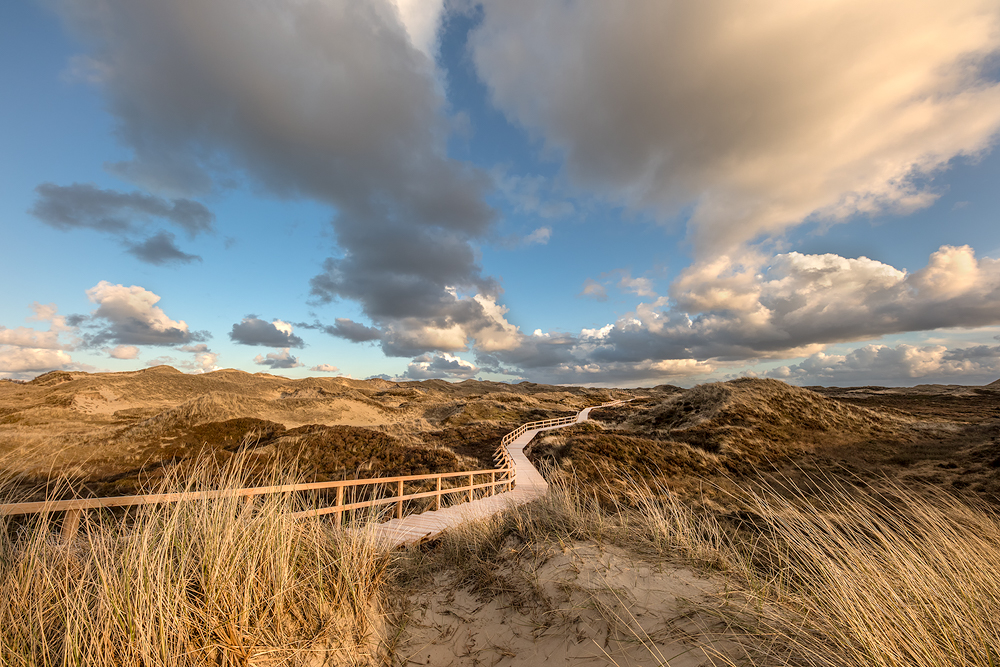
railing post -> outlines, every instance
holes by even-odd
[[[403,501],[401,500],[397,500],[396,507],[396,519],[402,519],[403,513]],[[397,497],[401,498],[403,494],[403,480],[399,480],[397,483]]]
[[[82,511],[78,509],[73,509],[65,511],[61,532],[61,539],[64,544],[70,543],[75,536],[79,527]]]
[[[338,486],[336,493],[336,506],[341,507],[344,503],[344,486]],[[342,524],[343,510],[338,510],[335,514],[336,518],[336,522],[338,527]]]
[[[435,497],[435,510],[441,510],[441,499],[442,479],[439,474],[436,479],[436,488],[437,494]]]
[[[496,474],[495,472],[491,472],[491,484],[489,492],[489,495],[492,496],[495,494]]]
[[[469,476],[468,503],[473,501],[473,476],[471,473]]]

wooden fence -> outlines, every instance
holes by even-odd
[[[0,504],[0,516],[63,512],[62,539],[69,540],[77,533],[82,512],[95,509],[128,507],[186,501],[255,496],[268,494],[334,490],[336,499],[332,506],[316,508],[293,513],[296,518],[333,514],[340,521],[344,512],[395,503],[395,516],[402,519],[404,502],[433,497],[433,509],[440,509],[442,496],[460,494],[460,502],[471,502],[478,495],[490,495],[511,490],[515,486],[513,461],[506,446],[525,432],[531,430],[567,425],[577,421],[578,414],[566,417],[537,421],[523,424],[503,437],[495,455],[498,468],[483,470],[279,485],[258,487],[125,496],[54,500]],[[406,483],[434,481],[434,490],[404,493]],[[345,493],[354,499],[365,493],[372,497],[362,501],[345,502]],[[465,482],[457,486],[443,486],[444,479]],[[621,402],[616,400],[593,407],[603,407]],[[382,497],[373,497],[387,490],[391,493]]]

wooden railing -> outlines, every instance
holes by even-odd
[[[62,528],[63,539],[71,539],[78,529],[82,512],[95,509],[129,507],[187,501],[256,496],[268,494],[336,490],[335,505],[298,512],[291,515],[297,518],[335,513],[339,522],[345,511],[396,503],[395,516],[402,518],[404,501],[425,498],[434,498],[434,509],[440,509],[442,496],[464,493],[468,502],[473,499],[477,491],[487,489],[487,495],[495,495],[497,487],[509,491],[513,484],[512,469],[495,469],[390,477],[279,485],[244,488],[60,500],[51,500],[5,504],[0,505],[0,516],[5,516],[60,512],[64,513]],[[371,496],[381,485],[393,485],[395,493],[387,497],[373,498],[344,504],[345,492],[351,490],[353,496],[362,495],[364,489],[370,489]],[[403,494],[405,482],[435,480],[436,490]],[[467,478],[468,484],[444,488],[442,480]],[[489,482],[475,483],[475,478],[489,475]]]
[[[528,430],[567,425],[577,421],[578,415],[564,417],[526,423],[504,436],[495,455],[498,468],[494,469],[390,477],[291,484],[244,488],[124,496],[42,501],[0,504],[0,516],[5,516],[59,512],[63,512],[62,535],[64,540],[72,539],[79,527],[82,512],[102,508],[129,507],[187,501],[239,497],[250,497],[268,494],[335,490],[335,501],[332,506],[315,508],[294,513],[293,517],[305,517],[332,514],[340,521],[344,512],[395,503],[395,516],[402,519],[404,502],[433,497],[434,510],[441,509],[441,497],[453,494],[463,494],[461,502],[471,502],[481,490],[488,496],[514,488],[514,462],[507,450],[507,445]],[[373,497],[384,485],[390,485],[391,493],[387,496],[345,503],[345,494],[349,489],[353,498],[359,497],[359,490],[365,490]],[[425,482],[429,480],[435,481],[435,489],[404,494],[404,484],[414,482]],[[445,487],[441,482],[453,479],[467,481],[464,485]],[[490,480],[476,483],[476,477],[482,478],[488,475]],[[593,407],[602,407],[621,402],[617,400]]]

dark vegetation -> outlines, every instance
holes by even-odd
[[[679,494],[711,504],[719,502],[735,487],[796,484],[806,487],[823,486],[815,480],[838,478],[854,485],[890,480],[915,487],[930,485],[961,493],[970,493],[993,503],[1000,503],[1000,392],[989,388],[925,388],[870,391],[796,388],[774,380],[744,379],[668,392],[646,397],[625,405],[591,411],[592,425],[582,425],[541,436],[533,445],[528,455],[557,474],[570,474],[587,486],[626,489],[634,482],[666,486]]]

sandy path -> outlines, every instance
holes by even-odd
[[[533,564],[534,602],[517,608],[500,599],[482,600],[467,591],[456,591],[441,578],[426,590],[415,593],[409,598],[413,608],[406,638],[396,652],[401,665],[466,666],[610,665],[651,665],[668,664],[672,667],[691,667],[720,664],[698,645],[708,643],[717,651],[736,652],[736,645],[714,638],[722,630],[713,616],[698,610],[698,603],[721,593],[722,583],[695,575],[691,570],[675,565],[637,562],[621,549],[584,542],[560,548],[556,547]]]

